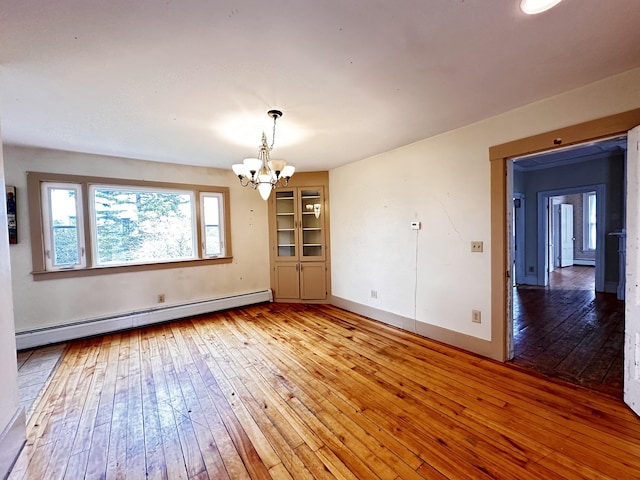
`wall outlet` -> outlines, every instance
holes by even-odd
[[[371,298],[377,299],[378,297],[377,291],[375,290],[371,290],[370,293]]]
[[[481,312],[478,310],[472,310],[472,322],[477,323],[481,323]]]
[[[165,301],[165,294],[161,293],[163,294],[158,294],[157,298],[157,302],[160,303],[164,303]]]
[[[471,244],[471,252],[483,252],[483,242],[481,241],[472,241]]]

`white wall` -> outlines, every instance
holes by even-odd
[[[490,174],[489,147],[510,141],[640,107],[640,68],[601,81],[408,146],[335,169],[330,172],[332,271],[332,292],[335,297],[379,311],[381,320],[386,312],[417,321],[417,331],[421,331],[420,325],[430,325],[484,340],[491,340],[490,241]],[[470,253],[470,241],[484,241],[484,253]],[[482,311],[482,324],[471,323],[471,309]],[[423,227],[417,235],[409,226],[412,220],[421,220]],[[377,290],[377,299],[371,298],[370,290]],[[400,322],[411,331],[411,321]]]
[[[269,289],[267,205],[255,191],[240,186],[236,177],[231,171],[66,152],[24,147],[5,146],[6,182],[17,187],[19,244],[11,247],[11,256],[16,332],[22,332],[40,328],[157,307],[157,295],[163,292],[166,296],[165,306]],[[192,267],[55,280],[33,281],[31,274],[32,264],[27,211],[26,171],[36,171],[208,185],[230,186],[233,263]]]
[[[25,435],[24,412],[19,406],[17,375],[16,347],[14,333],[14,318],[12,294],[10,255],[9,250],[14,247],[9,245],[8,237],[5,188],[4,168],[2,151],[0,149],[0,190],[2,198],[0,205],[0,382],[2,389],[0,396],[0,477],[4,477],[12,463]]]

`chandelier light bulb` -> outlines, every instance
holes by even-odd
[[[259,182],[257,188],[263,200],[267,201],[273,188],[270,175],[259,175]]]

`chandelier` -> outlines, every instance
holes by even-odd
[[[270,160],[270,153],[275,143],[276,121],[282,116],[282,112],[278,110],[271,110],[266,113],[273,119],[273,130],[271,147],[268,145],[266,136],[264,132],[262,134],[262,141],[258,151],[258,158],[247,158],[242,161],[244,163],[231,165],[233,170],[240,180],[242,187],[250,186],[258,190],[262,198],[266,201],[269,197],[272,189],[287,186],[289,180],[295,171],[295,167],[286,164],[285,160]]]

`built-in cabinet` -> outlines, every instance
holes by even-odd
[[[279,188],[273,191],[269,200],[271,282],[275,301],[308,301],[317,302],[326,301],[329,293],[329,276],[328,219],[329,213],[327,196],[328,185],[326,171],[312,174],[297,174],[287,188]]]

